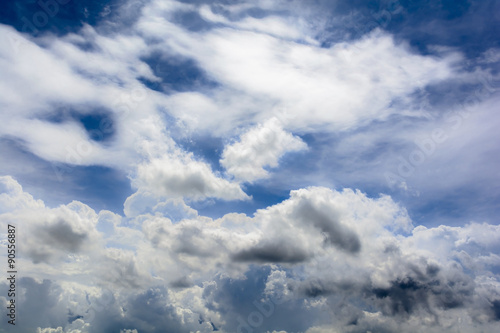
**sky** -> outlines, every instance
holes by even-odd
[[[500,323],[500,130],[500,2],[493,0],[252,0],[110,0],[21,0],[0,2],[0,249],[2,272],[0,286],[0,333],[148,333],[165,332],[288,333],[497,332]],[[9,296],[8,264],[9,225],[16,227],[15,297]],[[11,298],[17,307],[15,325],[8,323]]]

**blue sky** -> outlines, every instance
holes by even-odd
[[[498,223],[500,192],[499,163],[500,3],[496,1],[419,1],[415,0],[345,1],[296,1],[292,0],[224,1],[135,0],[127,1],[22,0],[0,3],[0,159],[0,212],[2,256],[6,256],[7,224],[15,224],[24,232],[19,236],[21,277],[18,326],[0,325],[0,332],[270,332],[492,332],[500,319],[500,230]],[[31,316],[38,293],[49,306]],[[7,302],[5,283],[0,285],[0,302]]]

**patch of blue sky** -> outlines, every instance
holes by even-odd
[[[500,31],[500,23],[498,19],[499,5],[498,1],[451,1],[447,0],[437,1],[421,0],[423,1],[401,1],[404,15],[401,20],[391,20],[387,26],[387,30],[399,37],[407,40],[419,50],[424,53],[432,51],[431,47],[436,45],[447,46],[457,48],[469,58],[474,58],[491,47],[500,45],[497,37]],[[497,13],[492,15],[489,13]]]
[[[150,89],[168,94],[173,92],[194,91],[217,87],[217,83],[208,77],[206,73],[191,59],[156,52],[142,59],[145,63],[149,65],[154,75],[162,80],[160,81],[151,81],[144,78],[139,79],[142,83]]]
[[[424,225],[428,227],[434,227],[442,224],[449,225],[463,225],[472,221],[480,223],[484,222],[493,224],[497,223],[494,218],[500,214],[500,207],[497,206],[500,199],[500,184],[484,184],[471,184],[454,188],[452,191],[446,190],[436,190],[430,191],[424,189],[418,196],[412,195],[403,195],[395,193],[390,193],[393,197],[399,199],[407,209],[415,225]],[[487,197],[484,192],[490,193]]]
[[[329,25],[322,37],[328,37],[321,41],[324,47],[329,47],[339,40],[349,40],[361,38],[367,33],[374,29],[381,29],[389,32],[399,41],[407,42],[416,52],[427,55],[436,53],[435,46],[444,46],[457,48],[469,58],[475,58],[491,47],[499,47],[500,22],[499,17],[500,5],[497,1],[491,0],[470,2],[463,0],[458,1],[444,0],[439,1],[419,0],[394,0],[392,1],[338,1],[334,2],[322,1],[321,4],[326,12],[330,12],[336,18],[329,21]]]
[[[77,32],[81,29],[84,24],[96,25],[105,18],[110,12],[110,7],[117,3],[117,0],[53,0],[23,0],[19,1],[2,1],[0,4],[0,22],[12,26],[18,30],[35,36],[49,32],[60,36],[68,33]]]
[[[53,111],[44,115],[41,119],[47,121],[55,123],[76,122],[85,129],[89,137],[93,140],[104,144],[113,138],[116,130],[114,117],[112,112],[101,107],[86,105],[78,105],[80,106],[68,107],[55,107]]]
[[[187,137],[180,137],[176,142],[183,150],[188,151],[193,153],[196,158],[200,159],[209,164],[212,170],[220,173],[224,173],[225,169],[221,166],[220,162],[220,158],[224,147],[224,143],[222,139],[218,137],[214,137],[209,135],[201,135],[193,134]]]

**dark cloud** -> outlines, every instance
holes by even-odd
[[[309,254],[302,248],[292,240],[287,241],[283,240],[279,241],[267,241],[252,248],[243,250],[233,255],[232,259],[236,261],[245,262],[277,263],[299,263],[309,259]]]
[[[422,285],[409,276],[408,278],[397,280],[392,282],[390,288],[376,288],[372,290],[373,294],[379,299],[388,300],[382,306],[382,310],[386,313],[391,315],[410,314],[413,312],[414,308],[423,305],[428,308],[428,292],[426,286]]]
[[[246,332],[243,323],[255,322],[261,316],[263,321],[257,327],[249,326],[255,333],[262,332],[284,331],[289,332],[305,332],[315,319],[310,310],[303,307],[303,300],[277,302],[264,293],[271,271],[269,265],[250,265],[243,277],[238,279],[221,276],[217,276],[209,287],[205,288],[203,295],[207,308],[218,312],[226,323],[219,329],[224,332]]]
[[[347,293],[350,291],[357,292],[362,288],[353,281],[332,281],[327,278],[316,278],[314,277],[307,280],[299,282],[292,282],[290,288],[299,296],[307,298],[313,298],[335,294],[342,293]]]
[[[407,316],[413,314],[417,309],[426,311],[433,314],[435,308],[446,310],[462,307],[471,302],[475,287],[473,279],[464,273],[456,267],[449,269],[445,272],[439,273],[440,269],[434,265],[428,265],[425,273],[408,275],[408,276],[391,281],[390,287],[386,288],[374,288],[367,292],[367,298],[371,294],[375,296],[375,303],[385,314],[393,316]],[[414,272],[416,270],[409,268]]]
[[[192,287],[194,285],[193,282],[187,277],[185,276],[181,278],[170,283],[170,286],[173,288],[178,288],[180,289]]]
[[[49,262],[52,256],[49,252],[36,248],[32,248],[27,251],[28,256],[31,258],[34,263]]]

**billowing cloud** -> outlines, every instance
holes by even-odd
[[[46,239],[43,244],[31,245],[35,237],[21,239],[25,246],[25,259],[21,262],[28,274],[35,274],[46,261],[65,269],[66,275],[44,268],[47,280],[42,283],[27,277],[19,285],[28,291],[19,306],[28,309],[29,295],[50,289],[40,301],[50,304],[44,315],[56,326],[45,325],[41,315],[23,323],[27,327],[70,332],[77,327],[85,332],[98,332],[104,327],[155,332],[171,327],[181,332],[196,329],[203,333],[214,329],[231,332],[247,326],[254,329],[316,332],[326,327],[340,331],[357,331],[376,328],[391,332],[402,328],[408,332],[419,326],[434,331],[445,321],[450,332],[460,327],[489,326],[498,320],[498,305],[500,294],[492,269],[500,266],[497,253],[500,236],[500,229],[495,225],[472,223],[463,227],[413,227],[406,211],[386,195],[373,199],[360,192],[347,189],[340,191],[317,187],[292,191],[288,200],[259,211],[251,218],[242,214],[229,214],[219,219],[197,216],[174,223],[162,214],[137,216],[128,222],[110,212],[95,213],[87,206],[75,201],[66,207],[48,208],[24,191],[12,178],[4,177],[1,183],[12,190],[1,197],[10,204],[0,217],[2,223],[29,223],[29,229]],[[35,213],[39,216],[53,216],[52,220],[29,220]],[[295,312],[298,320],[281,321]],[[11,204],[22,200],[29,205]],[[91,275],[98,285],[88,280]],[[76,302],[79,297],[87,301]]]
[[[228,173],[243,181],[253,181],[257,179],[267,177],[268,173],[263,167],[277,167],[279,159],[287,152],[304,150],[307,146],[301,139],[286,132],[282,128],[278,119],[274,118],[265,123],[254,128],[243,134],[239,141],[225,147],[222,156],[221,163],[226,169]]]
[[[207,164],[200,161],[193,160],[191,156],[184,156],[176,159],[166,157],[153,160],[138,167],[138,187],[146,189],[157,195],[172,198],[186,198],[197,200],[209,197],[213,197],[228,200],[240,200],[249,198],[237,183],[233,183],[215,175]]]
[[[2,215],[2,220],[8,223],[23,224],[23,231],[20,235],[25,254],[35,263],[44,262],[48,263],[54,260],[63,260],[69,256],[88,252],[95,248],[101,240],[96,228],[98,216],[91,208],[79,202],[74,201],[66,205],[52,209],[45,206],[40,200],[36,200],[30,195],[22,190],[21,186],[12,178],[3,176],[0,181],[7,191],[2,194],[2,206],[7,206]]]

